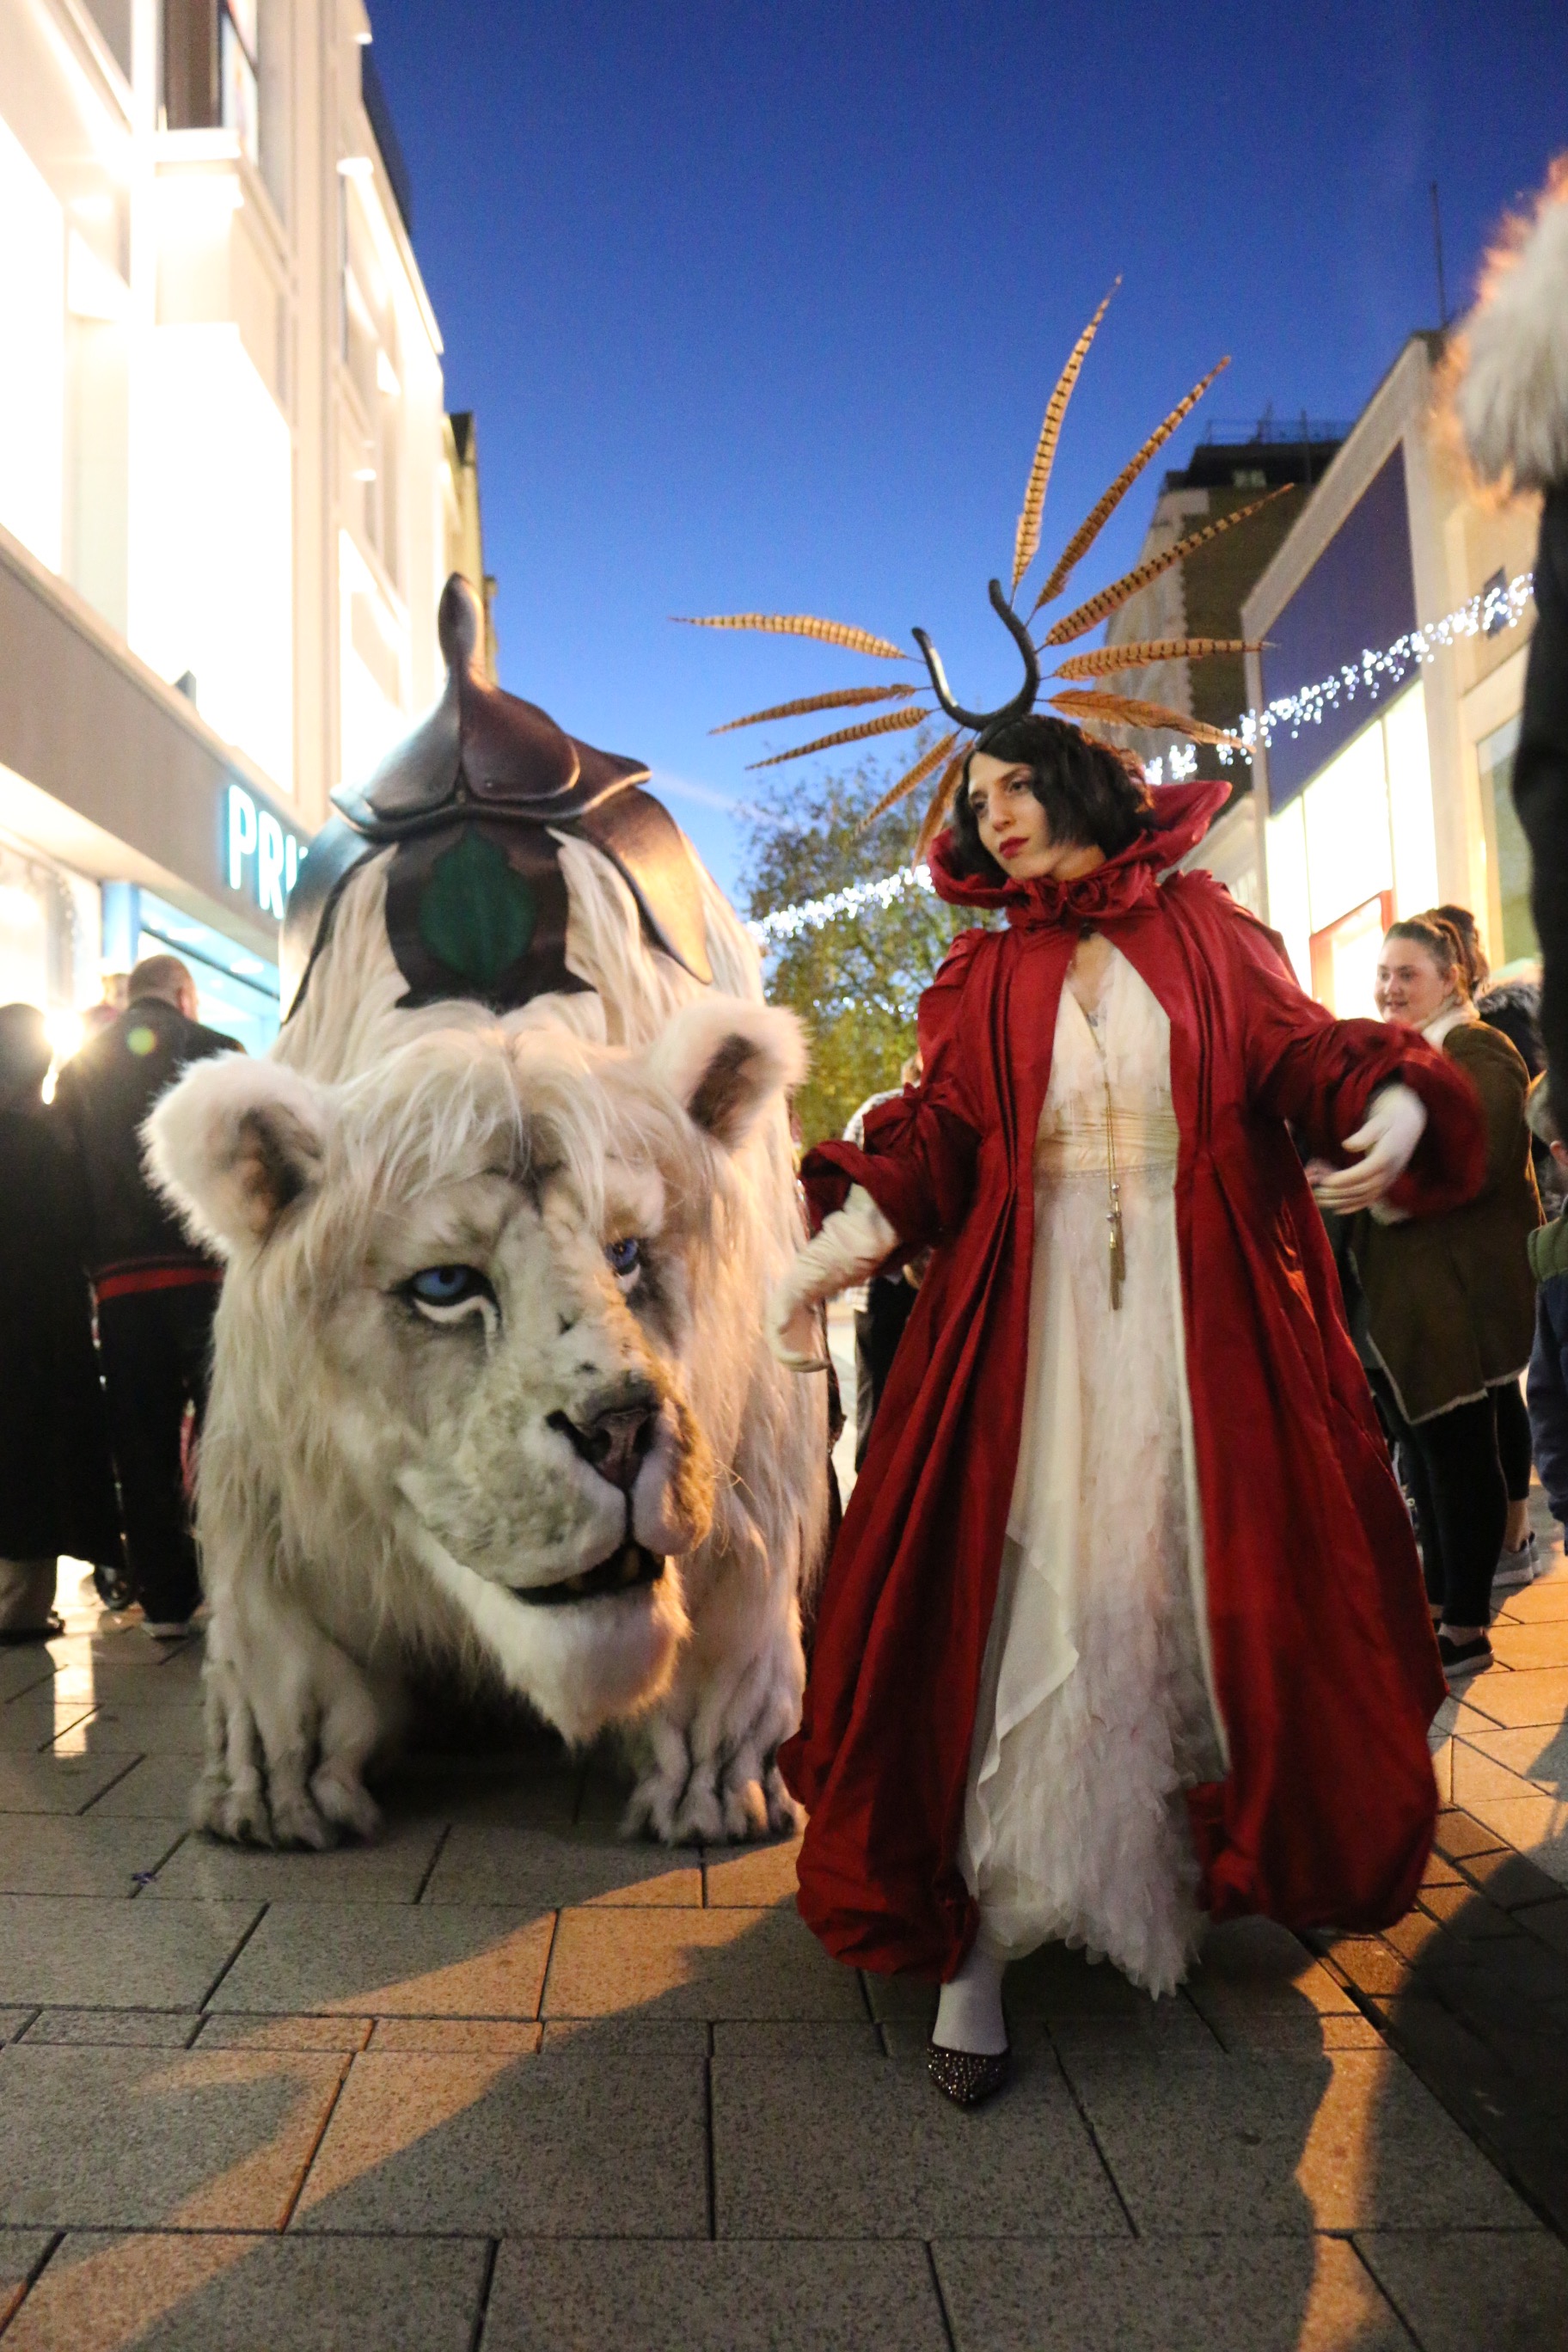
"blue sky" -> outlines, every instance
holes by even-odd
[[[904,640],[916,621],[933,631],[961,698],[984,704],[1012,690],[1011,654],[984,601],[986,578],[1005,566],[1029,457],[1056,370],[1114,275],[1124,279],[1070,407],[1045,522],[1048,555],[1163,413],[1223,352],[1234,362],[1173,447],[1179,457],[1205,417],[1354,416],[1411,331],[1437,320],[1429,183],[1439,181],[1450,307],[1461,307],[1490,225],[1568,142],[1568,12],[1559,0],[1328,0],[1293,8],[1118,0],[1057,7],[972,0],[371,0],[376,56],[414,182],[415,243],[445,336],[447,405],[477,411],[488,564],[498,576],[501,679],[591,741],[643,758],[721,881],[734,881],[746,761],[803,736],[709,733],[738,712],[865,677],[877,667],[822,647],[672,628],[669,614],[754,609],[820,612]],[[1085,593],[1132,559],[1157,484],[1152,471],[1074,582]]]

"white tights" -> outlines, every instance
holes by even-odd
[[[999,2054],[1008,2047],[1001,1995],[1004,1962],[976,1942],[955,1976],[942,1987],[932,2040],[941,2047],[979,2054]]]

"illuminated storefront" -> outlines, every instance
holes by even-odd
[[[1447,901],[1475,911],[1495,970],[1519,968],[1536,950],[1528,910],[1528,862],[1509,791],[1531,608],[1502,593],[1529,568],[1535,520],[1530,507],[1479,508],[1434,448],[1430,423],[1437,337],[1418,336],[1405,347],[1243,607],[1244,633],[1261,648],[1247,657],[1252,708],[1273,714],[1266,750],[1257,757],[1257,822],[1269,923],[1283,935],[1301,981],[1341,1017],[1373,1013],[1372,982],[1383,933],[1390,919]]]
[[[277,925],[300,859],[342,777],[361,777],[439,691],[436,606],[449,569],[482,581],[471,420],[445,417],[440,337],[411,245],[412,194],[372,58],[372,26],[361,0],[167,0],[133,10],[119,0],[36,0],[7,16],[0,92],[0,352],[26,353],[26,365],[0,364],[0,1000],[39,1003],[60,1037],[144,949],[173,947],[193,965],[206,1017],[255,1048],[277,1027]]]

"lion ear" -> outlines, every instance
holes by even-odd
[[[678,1097],[695,1124],[727,1150],[735,1150],[747,1139],[763,1112],[784,1090],[799,1083],[806,1072],[807,1055],[800,1024],[793,1013],[735,998],[709,997],[677,1013],[649,1051],[647,1063],[651,1074]]]
[[[317,1086],[276,1063],[227,1054],[193,1066],[162,1097],[142,1129],[145,1162],[152,1180],[178,1212],[193,1237],[230,1257],[265,1242],[296,1202],[320,1181],[328,1126],[328,1096]]]

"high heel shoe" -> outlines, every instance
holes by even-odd
[[[977,2105],[999,2092],[1009,2079],[1011,2059],[1009,2050],[995,2053],[972,2053],[948,2048],[933,2041],[928,2045],[928,2072],[936,2087],[963,2108]]]

